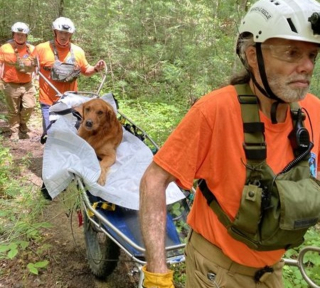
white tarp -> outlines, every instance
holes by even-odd
[[[42,175],[44,183],[51,197],[53,198],[66,189],[76,174],[82,179],[86,187],[94,196],[98,196],[107,201],[130,209],[139,210],[139,188],[140,180],[145,170],[152,160],[153,155],[150,149],[139,139],[123,128],[123,139],[117,150],[117,156],[115,164],[111,167],[107,175],[107,180],[105,186],[101,186],[97,183],[100,173],[100,166],[94,150],[87,142],[77,135],[77,131],[74,126],[76,119],[71,113],[58,118],[48,131],[48,137],[44,149]],[[70,94],[51,107],[49,112],[60,111],[79,105],[84,102],[90,100],[86,97]],[[184,198],[184,195],[175,183],[171,183],[166,192],[168,205]],[[111,93],[101,98],[111,103],[116,111],[116,107]]]

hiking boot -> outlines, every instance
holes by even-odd
[[[29,135],[25,133],[21,133],[19,136],[20,139],[30,139]]]
[[[27,125],[25,123],[21,123],[19,129],[21,133],[26,134],[31,131],[29,130],[31,129],[28,129]]]
[[[11,133],[10,138],[10,140],[15,141],[15,142],[19,140],[19,133],[15,132],[13,133]]]

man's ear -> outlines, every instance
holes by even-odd
[[[254,69],[258,66],[258,62],[257,57],[256,48],[252,46],[248,47],[245,53],[246,53],[247,61],[249,66]]]

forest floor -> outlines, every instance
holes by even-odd
[[[91,273],[90,269],[87,263],[83,227],[79,227],[78,222],[77,214],[73,213],[67,216],[68,212],[59,194],[59,196],[52,201],[48,201],[38,219],[39,222],[47,222],[52,224],[52,228],[46,228],[42,235],[42,245],[48,244],[50,248],[41,257],[49,261],[49,265],[45,269],[41,269],[38,275],[30,274],[26,268],[26,264],[31,259],[24,259],[24,256],[20,254],[11,260],[5,259],[0,259],[0,288],[32,288],[36,287],[57,288],[132,288],[137,286],[136,280],[137,276],[131,276],[134,266],[129,257],[121,253],[117,267],[113,273],[104,281],[97,280]],[[31,185],[37,185],[39,194],[35,196],[35,202],[42,197],[40,190],[42,183],[41,177],[42,171],[42,163],[44,147],[39,141],[42,132],[41,123],[41,116],[39,111],[35,111],[32,116],[29,126],[31,130],[28,134],[30,139],[21,139],[15,142],[10,140],[6,132],[6,123],[0,119],[0,129],[2,130],[3,142],[3,146],[9,148],[15,163],[18,163],[27,157],[30,164],[23,171],[23,175],[17,175],[16,177],[26,177]],[[6,113],[4,104],[0,102],[0,114]],[[30,248],[38,251],[40,247],[32,247],[32,243]]]

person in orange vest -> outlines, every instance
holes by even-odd
[[[8,120],[10,131],[10,138],[14,140],[30,138],[27,133],[30,131],[27,125],[36,103],[35,98],[36,90],[32,80],[35,63],[34,59],[31,55],[35,47],[27,42],[28,35],[30,32],[28,25],[22,22],[17,22],[11,27],[12,35],[12,39],[0,47],[0,74],[3,85],[3,89],[8,111]]]
[[[35,49],[33,54],[37,59],[40,73],[39,82],[39,98],[43,120],[43,134],[46,135],[47,129],[50,124],[49,117],[49,109],[59,98],[58,91],[62,94],[67,91],[77,91],[77,78],[82,74],[86,76],[90,76],[104,69],[106,65],[104,61],[100,60],[93,66],[89,64],[86,58],[85,53],[82,48],[70,42],[76,29],[74,24],[69,18],[63,17],[58,17],[52,24],[52,28],[54,35],[54,40],[38,44]]]

